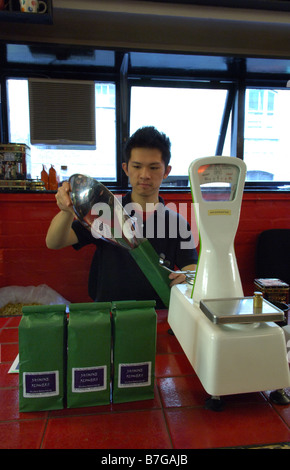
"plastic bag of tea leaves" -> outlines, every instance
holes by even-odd
[[[93,303],[83,303],[71,304],[69,308],[68,337],[67,389],[67,408],[79,407],[92,406],[110,403],[111,353],[111,330],[110,311],[111,303],[107,302],[97,302]]]
[[[154,384],[155,366],[157,317],[155,309],[155,301],[121,301],[119,302],[114,302],[112,306],[113,332],[113,359],[114,363],[113,386],[113,402],[127,402],[154,398]]]
[[[24,412],[60,409],[64,407],[65,383],[64,377],[65,373],[66,339],[66,305],[47,305],[45,306],[27,306],[22,308],[23,315],[19,325],[19,411]]]

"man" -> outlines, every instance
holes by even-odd
[[[121,199],[123,207],[132,209],[129,215],[134,216],[138,224],[142,227],[144,236],[149,240],[158,255],[162,253],[170,264],[170,269],[189,270],[195,270],[197,261],[197,254],[194,246],[194,242],[187,223],[182,217],[175,212],[165,207],[162,199],[159,195],[160,186],[163,180],[167,178],[171,170],[169,163],[171,155],[170,150],[171,145],[168,137],[153,127],[145,127],[136,131],[128,140],[125,150],[125,160],[122,167],[129,179],[132,190]],[[88,244],[96,244],[96,249],[92,262],[89,277],[89,296],[95,301],[132,300],[151,300],[155,299],[157,308],[164,308],[162,301],[127,250],[92,235],[92,233],[75,220],[71,201],[69,195],[70,187],[68,182],[64,182],[55,195],[60,212],[54,217],[49,228],[46,239],[47,248],[58,249],[72,245],[75,249],[79,249]],[[185,281],[185,275],[176,273],[170,273],[171,286]],[[182,249],[182,243],[186,246]]]

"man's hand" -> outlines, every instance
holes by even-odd
[[[170,287],[172,287],[174,285],[184,283],[186,280],[186,275],[179,272],[175,273],[174,272],[169,274],[169,279],[171,279]]]
[[[55,196],[57,203],[58,206],[61,211],[68,211],[74,214],[73,208],[72,206],[72,202],[69,194],[71,190],[71,186],[70,186],[69,182],[64,182],[58,189],[58,190]]]
[[[59,187],[57,192],[55,196],[56,198],[57,204],[60,210],[52,220],[47,233],[46,238],[46,244],[48,248],[53,249],[58,249],[70,246],[78,242],[77,236],[72,228],[72,223],[75,217],[71,199],[69,194],[71,189],[69,182],[64,182],[61,187]]]

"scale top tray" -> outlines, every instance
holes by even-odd
[[[264,322],[273,321],[284,321],[284,312],[269,302],[263,299],[262,307],[258,308],[254,308],[253,303],[253,297],[245,297],[243,298],[205,299],[200,301],[200,307],[203,313],[215,324],[242,323]]]

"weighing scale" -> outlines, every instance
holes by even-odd
[[[284,320],[284,312],[262,298],[257,306],[254,297],[245,298],[242,287],[234,249],[234,240],[238,225],[247,165],[241,160],[234,157],[213,156],[194,160],[189,167],[189,176],[199,232],[200,242],[200,251],[193,288],[190,284],[180,284],[172,287],[168,315],[169,324],[210,398],[208,408],[219,409],[221,396],[258,391],[283,389],[290,386],[289,366],[284,331],[274,322]]]

